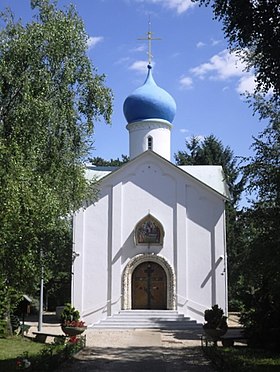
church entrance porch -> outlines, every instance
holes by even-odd
[[[132,309],[149,309],[156,310],[160,309],[163,310],[167,309],[167,278],[164,269],[158,264],[154,262],[148,261],[140,264],[134,269],[132,276]]]

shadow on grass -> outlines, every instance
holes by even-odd
[[[0,371],[6,372],[10,372],[17,371],[16,366],[16,360],[14,359],[8,359],[6,360],[0,360]]]
[[[212,361],[215,364],[219,371],[236,372],[236,371],[241,372],[280,372],[280,354],[271,351],[259,349],[252,349],[246,346],[236,346],[231,348],[213,347],[207,347],[203,348],[205,353]]]

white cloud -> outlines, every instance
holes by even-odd
[[[209,62],[200,65],[189,70],[196,76],[203,79],[207,76],[211,79],[225,80],[232,77],[241,77],[244,73],[245,65],[238,57],[235,53],[231,53],[227,50],[223,50],[223,51],[211,57]]]
[[[116,64],[127,64],[130,60],[130,58],[128,57],[123,57],[121,58],[114,63]]]
[[[131,65],[129,67],[130,70],[133,70],[138,72],[143,73],[147,71],[147,63],[148,65],[147,61],[141,60],[137,60],[139,61],[136,61]]]
[[[187,133],[190,131],[188,129],[184,128],[183,128],[179,130],[181,133]]]
[[[191,77],[186,76],[182,76],[179,81],[181,88],[188,89],[188,88],[192,88],[193,84],[193,81]]]
[[[215,46],[221,43],[221,40],[219,40],[211,39],[211,45],[214,46]]]
[[[178,52],[176,52],[171,55],[169,56],[172,58],[176,58],[180,56],[182,54]]]
[[[131,52],[141,52],[146,50],[147,49],[146,45],[141,45],[137,47],[132,49]]]
[[[103,41],[104,39],[104,37],[102,36],[92,36],[88,38],[87,43],[88,49],[92,49],[96,44]]]
[[[189,9],[197,5],[196,3],[192,2],[192,0],[139,0],[142,2],[152,3],[156,3],[160,4],[166,8],[173,10],[175,10],[178,14],[182,14],[183,13]]]
[[[199,41],[196,45],[197,48],[201,48],[207,45],[203,42],[201,41]]]
[[[252,74],[247,74],[240,78],[237,86],[236,91],[241,94],[246,93],[253,93],[256,85],[255,80],[255,76]]]
[[[190,69],[190,72],[195,76],[201,79],[217,80],[226,81],[234,78],[237,79],[236,91],[241,94],[246,93],[253,93],[255,86],[255,77],[252,71],[246,71],[246,65],[235,52],[231,53],[227,50],[223,50],[223,51],[211,57],[209,61]],[[223,89],[223,92],[230,88],[226,85]]]

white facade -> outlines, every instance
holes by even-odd
[[[84,321],[89,325],[93,324],[123,309],[172,309],[201,322],[206,309],[217,303],[227,314],[227,286],[225,220],[225,201],[229,194],[222,168],[218,166],[176,166],[170,162],[170,143],[172,122],[176,109],[176,104],[172,97],[154,82],[151,71],[152,66],[148,66],[148,75],[144,85],[134,91],[124,102],[124,112],[128,122],[127,127],[129,134],[130,161],[118,169],[106,167],[88,166],[86,173],[87,177],[99,180],[98,186],[100,191],[98,201],[78,211],[74,217],[74,256],[72,290],[72,303],[79,310]]]
[[[97,202],[77,212],[74,218],[74,250],[78,255],[74,262],[73,269],[72,302],[88,325],[92,324],[124,309],[137,308],[138,289],[134,289],[134,272],[141,263],[153,263],[163,269],[166,282],[162,294],[164,298],[160,305],[167,309],[175,309],[179,312],[199,321],[203,321],[203,311],[216,303],[227,312],[226,244],[225,239],[225,201],[228,197],[228,191],[224,181],[223,171],[220,166],[200,166],[177,167],[162,157],[152,151],[145,151],[115,171],[92,167],[88,169],[88,177],[96,176],[101,179],[99,184],[100,194]],[[156,244],[150,243],[139,244],[137,225],[145,218],[153,218],[160,227],[161,242]],[[146,307],[141,303],[142,308]]]

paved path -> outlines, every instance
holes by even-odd
[[[57,370],[62,372],[89,371],[148,372],[168,372],[189,371],[213,372],[214,370],[210,363],[204,356],[200,347],[199,335],[187,331],[169,332],[154,330],[129,330],[125,331],[95,330],[87,330],[87,347],[78,353],[72,361],[66,363]]]
[[[209,361],[204,356],[200,346],[200,333],[193,331],[170,331],[148,330],[108,330],[88,329],[86,332],[87,339],[86,348],[77,354],[73,360],[59,367],[55,372],[75,372],[84,371],[88,372],[92,371],[97,372],[115,371],[122,372],[177,372],[181,371],[198,372],[213,372],[215,370]],[[43,331],[58,334],[62,334],[61,329],[54,316],[45,316],[44,319]],[[25,322],[31,326],[29,334],[31,337],[32,331],[37,330],[37,322]],[[230,317],[230,325],[234,326],[238,326],[238,318]]]

